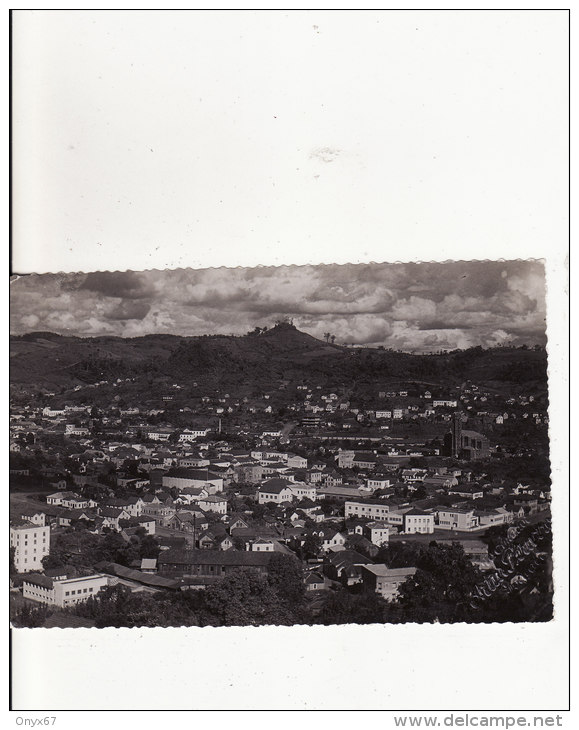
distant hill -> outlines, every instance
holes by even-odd
[[[116,337],[77,338],[40,332],[11,337],[11,383],[16,386],[66,389],[113,378],[146,378],[162,375],[183,386],[193,381],[212,387],[233,387],[246,383],[265,388],[274,387],[281,382],[305,381],[330,387],[360,383],[410,381],[450,384],[468,380],[506,391],[516,385],[518,389],[532,386],[547,389],[547,361],[544,349],[475,348],[443,354],[417,355],[372,348],[349,348],[320,341],[287,323],[281,323],[268,330],[238,337],[221,335],[192,337],[153,335],[127,339]]]

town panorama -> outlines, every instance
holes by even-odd
[[[10,544],[11,619],[14,626],[45,627],[219,626],[370,623],[547,621],[553,616],[546,350],[542,345],[479,347],[420,354],[338,343],[330,331],[318,338],[299,330],[289,317],[240,335],[109,337],[76,337],[40,331],[11,337]]]

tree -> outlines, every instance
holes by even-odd
[[[14,560],[15,554],[15,547],[10,547],[9,554],[9,576],[11,577],[17,574],[17,572]]]
[[[387,617],[388,605],[384,599],[376,593],[364,593],[356,595],[344,588],[329,593],[319,615],[314,619],[315,623],[326,625],[354,623],[358,624],[383,623]]]
[[[320,536],[313,533],[309,533],[305,538],[301,548],[302,553],[305,557],[310,558],[316,558],[319,554],[323,544],[322,539]]]
[[[84,617],[93,619],[97,628],[109,626],[118,627],[153,626],[165,626],[165,617],[162,604],[156,602],[151,595],[139,594],[132,594],[130,589],[123,585],[118,584],[103,589],[99,594],[76,606],[75,613]]]
[[[217,584],[209,587],[204,594],[200,617],[203,625],[232,626],[257,625],[291,625],[296,622],[294,612],[278,595],[266,577],[253,570],[239,570],[233,572]]]
[[[417,572],[399,587],[397,603],[403,608],[408,620],[427,622],[439,621],[445,622],[468,621],[473,612],[470,603],[472,592],[480,578],[480,570],[472,564],[459,543],[448,545],[432,542],[428,547],[418,553],[416,562]]]
[[[101,538],[87,531],[77,531],[70,528],[65,532],[58,535],[51,544],[50,554],[44,558],[42,562],[44,568],[50,568],[61,567],[70,565],[74,567],[90,567],[99,559],[96,555]]]
[[[51,613],[47,606],[32,606],[28,604],[24,604],[21,608],[15,611],[12,616],[12,624],[17,627],[34,628],[38,628],[43,626],[47,618]]]
[[[234,549],[242,551],[245,551],[246,547],[245,541],[242,537],[238,536],[234,536],[232,540]]]
[[[145,535],[140,539],[139,552],[139,558],[158,558],[161,551],[158,541],[151,535]]]
[[[305,589],[303,581],[303,569],[299,560],[295,556],[279,553],[274,553],[271,558],[268,567],[268,583],[276,592],[279,597],[288,603],[291,607],[295,608],[299,606],[303,603],[305,593]]]

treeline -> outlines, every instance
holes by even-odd
[[[263,575],[251,570],[240,570],[203,590],[191,590],[150,594],[133,594],[127,587],[120,585],[109,587],[100,594],[73,609],[77,615],[93,620],[97,627],[174,626],[236,626],[291,625],[307,622],[308,618],[305,603],[305,594],[301,563],[292,556],[274,553],[270,562],[268,575]]]
[[[112,586],[72,610],[77,615],[89,619],[98,627],[177,626],[246,626],[306,624],[315,625],[386,623],[489,623],[494,622],[549,621],[553,614],[553,599],[550,525],[546,522],[530,525],[523,523],[516,526],[502,526],[490,529],[485,539],[497,567],[496,571],[482,572],[468,557],[459,543],[394,543],[381,549],[373,559],[392,568],[417,567],[416,573],[402,584],[396,601],[388,602],[375,593],[365,592],[361,584],[349,587],[334,584],[333,588],[311,600],[304,589],[302,564],[291,555],[273,554],[268,575],[240,570],[203,590],[188,590],[153,594],[133,593],[123,585]],[[38,625],[40,613],[31,611],[28,619]]]

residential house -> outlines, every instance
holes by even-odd
[[[327,587],[324,577],[320,573],[316,572],[310,572],[304,577],[304,582],[305,588],[307,592],[322,590],[328,590],[328,585]]]
[[[278,504],[285,502],[292,502],[294,495],[291,490],[291,484],[286,480],[277,478],[273,478],[264,482],[259,488],[257,493],[259,505],[271,502]]]
[[[301,456],[293,454],[289,454],[287,460],[287,466],[291,468],[295,468],[300,469],[307,468],[307,459]]]
[[[183,505],[196,503],[201,499],[208,497],[209,493],[207,489],[203,487],[186,487],[179,490],[179,495],[174,503]]]
[[[389,601],[395,600],[398,594],[398,589],[406,580],[414,575],[417,569],[415,567],[397,568],[395,569],[389,568],[384,564],[362,565],[362,578],[364,589],[370,592],[377,593],[385,599]]]
[[[194,535],[196,535],[208,529],[209,524],[206,517],[203,512],[195,510],[196,511],[178,511],[167,521],[166,526],[167,528]]]
[[[262,538],[258,538],[250,543],[250,550],[258,552],[274,552],[274,541],[271,539]]]
[[[324,558],[324,563],[323,568],[324,572],[330,579],[340,581],[347,585],[352,585],[361,582],[361,566],[374,563],[371,559],[351,549],[346,549],[333,553],[328,553]]]
[[[370,490],[374,491],[380,489],[388,489],[391,485],[390,480],[383,477],[375,477],[366,479],[366,487]]]
[[[318,528],[316,527],[306,532],[310,533],[322,540],[322,550],[326,552],[332,550],[344,548],[343,547],[346,541],[346,536],[334,528]]]
[[[120,522],[123,521],[129,522],[131,515],[127,510],[121,508],[109,507],[102,507],[98,509],[98,513],[103,519],[102,527],[113,529],[117,531],[121,530]]]
[[[211,495],[197,500],[196,505],[202,510],[206,512],[213,512],[224,516],[227,512],[227,499]]]
[[[39,510],[32,508],[22,508],[20,511],[20,519],[25,522],[29,522],[32,524],[39,526],[44,526],[46,523],[46,517],[45,513]]]
[[[387,523],[373,521],[366,524],[364,528],[364,536],[374,545],[381,547],[389,543],[389,527]]]

